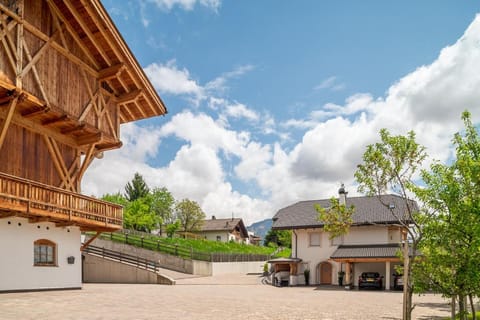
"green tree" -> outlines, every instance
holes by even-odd
[[[150,208],[156,216],[156,219],[158,224],[160,235],[162,235],[162,226],[171,223],[173,218],[173,208],[175,200],[171,193],[164,187],[162,188],[154,188],[150,193]]]
[[[124,207],[128,204],[128,200],[119,192],[118,193],[112,194],[107,194],[103,195],[101,199],[105,201],[106,201],[124,206]]]
[[[141,176],[138,172],[136,173],[130,183],[129,181],[125,187],[125,198],[129,201],[133,201],[140,198],[146,197],[149,193],[149,189],[142,175]]]
[[[417,247],[422,237],[421,222],[422,218],[413,202],[409,200],[409,195],[415,184],[413,180],[426,156],[425,148],[415,141],[415,134],[412,130],[405,136],[392,136],[385,128],[380,131],[381,142],[376,143],[368,146],[363,156],[363,163],[358,166],[355,177],[359,185],[358,190],[371,196],[375,195],[384,206],[389,210],[406,232],[404,240],[403,257],[404,290],[403,305],[403,320],[410,320],[413,308],[412,301],[413,287],[410,279],[412,272],[409,250],[409,240],[411,252],[414,259],[417,252]],[[396,215],[393,209],[381,198],[387,191],[395,193],[402,198],[406,209],[402,216]]]
[[[124,227],[128,229],[132,229],[140,231],[148,232],[150,233],[152,229],[156,227],[157,223],[155,214],[150,210],[150,204],[148,198],[144,197],[135,200],[128,203],[124,211]]]
[[[180,222],[181,228],[182,231],[187,232],[196,231],[200,229],[206,216],[198,204],[194,201],[187,199],[183,199],[182,201],[178,202],[175,207],[175,211],[176,217]]]
[[[416,265],[415,274],[415,284],[423,289],[431,288],[452,299],[452,319],[455,319],[455,297],[459,300],[459,313],[457,319],[467,319],[467,308],[466,297],[469,297],[474,319],[475,313],[473,297],[480,295],[480,272],[478,268],[480,262],[480,137],[472,123],[468,112],[464,112],[462,116],[465,126],[465,134],[456,133],[453,140],[456,151],[456,157],[449,166],[435,162],[431,167],[431,172],[423,171],[422,176],[425,186],[415,189],[416,193],[430,212],[435,215],[435,219],[426,221],[423,232],[424,238],[420,246],[421,251],[425,257]]]
[[[264,240],[264,245],[267,246],[271,245],[285,247],[291,248],[291,244],[292,232],[291,230],[276,230],[270,229],[267,233]]]
[[[178,220],[174,221],[176,222],[171,223],[166,226],[167,237],[169,238],[173,238],[174,234],[179,230],[181,226],[180,225],[180,221]]]
[[[319,214],[318,220],[324,223],[324,230],[329,233],[329,238],[332,239],[342,235],[347,234],[352,223],[353,223],[352,216],[354,212],[354,206],[347,207],[345,204],[341,204],[337,198],[333,197],[330,200],[331,205],[330,208],[324,208],[317,204],[314,205],[315,209]]]

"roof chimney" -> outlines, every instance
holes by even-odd
[[[216,219],[215,215],[212,215],[212,220],[216,220]]]
[[[349,193],[345,191],[345,187],[343,183],[342,182],[341,186],[338,191],[339,195],[339,204],[342,205],[346,205],[346,195]]]

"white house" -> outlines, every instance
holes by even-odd
[[[345,272],[344,284],[357,285],[357,280],[362,272],[372,271],[377,272],[384,277],[383,285],[388,291],[393,285],[393,275],[395,271],[395,266],[401,264],[397,254],[400,249],[404,233],[393,213],[401,218],[406,212],[406,204],[400,197],[393,195],[383,195],[381,203],[377,197],[368,197],[364,196],[347,198],[343,185],[339,192],[339,201],[348,206],[352,205],[356,208],[352,217],[353,223],[347,235],[329,240],[329,233],[324,231],[322,222],[318,220],[318,214],[313,205],[318,204],[325,208],[330,207],[330,199],[302,201],[279,210],[273,218],[272,228],[278,230],[292,230],[292,259],[283,259],[275,265],[275,271],[288,271],[290,275],[289,284],[293,285],[305,283],[303,270],[310,269],[310,284],[338,284],[338,272]],[[413,208],[417,208],[415,201],[409,201],[409,205]]]
[[[200,230],[194,232],[197,234],[208,240],[215,241],[227,242],[232,241],[240,243],[248,243],[249,239],[248,231],[245,226],[242,219],[238,218],[218,219],[214,216],[212,216],[212,219],[204,220]]]
[[[0,1],[2,39],[0,47],[0,291],[67,289],[81,288],[81,250],[89,243],[81,244],[81,231],[95,232],[97,237],[101,232],[111,232],[122,228],[123,212],[121,206],[83,195],[81,191],[81,181],[90,164],[103,158],[104,152],[122,147],[120,128],[122,124],[165,114],[166,108],[99,0],[72,1],[50,0]]]

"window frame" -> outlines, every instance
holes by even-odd
[[[33,265],[41,267],[58,267],[57,260],[57,244],[51,240],[45,239],[39,239],[34,241],[33,252]],[[41,253],[43,247],[46,251]],[[49,254],[49,248],[52,251]],[[38,253],[36,252],[38,247]],[[51,254],[51,260],[49,255]]]
[[[322,245],[322,232],[309,232],[308,235],[308,239],[309,247],[321,247]],[[318,235],[318,244],[312,244],[312,235]]]

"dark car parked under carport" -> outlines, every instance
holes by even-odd
[[[358,287],[359,289],[366,288],[373,288],[382,289],[383,285],[383,276],[382,276],[377,272],[363,272],[360,276],[358,280]]]

